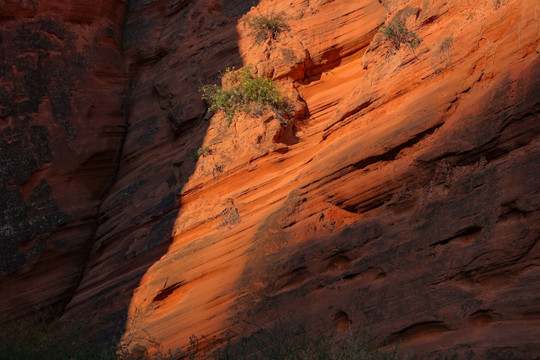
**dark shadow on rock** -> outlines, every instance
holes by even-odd
[[[242,60],[238,51],[238,38],[235,28],[239,18],[254,5],[253,1],[222,1],[220,6],[208,5],[212,2],[201,1],[129,1],[123,35],[123,53],[127,63],[130,84],[126,97],[125,110],[127,131],[115,182],[101,203],[96,234],[90,256],[79,285],[66,309],[65,317],[93,316],[110,324],[110,331],[122,333],[134,314],[128,314],[134,291],[138,288],[149,268],[166,254],[172,242],[174,226],[181,208],[182,199],[180,193],[197,166],[197,153],[200,149],[209,124],[206,107],[198,91],[201,84],[216,82],[225,67],[242,66]]]
[[[537,61],[515,79],[504,78],[485,94],[483,101],[505,111],[498,112],[488,107],[475,114],[474,121],[467,117],[469,131],[465,136],[457,126],[451,135],[477,145],[475,149],[438,156],[437,150],[444,147],[445,141],[434,141],[419,162],[398,172],[390,179],[382,177],[372,184],[373,188],[389,189],[378,194],[384,201],[362,196],[350,196],[346,201],[333,198],[333,182],[324,178],[291,192],[285,202],[260,225],[247,252],[248,260],[237,285],[237,289],[257,289],[236,300],[234,326],[240,330],[254,320],[266,324],[276,321],[275,308],[285,315],[292,311],[301,322],[338,319],[346,312],[346,326],[371,326],[377,332],[403,342],[407,349],[434,359],[457,355],[467,357],[467,351],[477,351],[475,356],[521,358],[538,350],[538,344],[531,345],[528,335],[535,322],[519,315],[515,302],[530,310],[536,303],[530,291],[539,284],[530,278],[524,287],[521,272],[528,268],[538,241],[539,196],[537,183],[530,180],[538,177],[540,165],[537,161],[539,150],[531,145],[538,136],[536,120],[540,111],[538,99]],[[503,348],[496,342],[485,342],[493,314],[501,314],[520,319],[520,335],[516,335],[515,324],[498,323],[508,345]],[[328,202],[345,212],[362,216],[350,225],[339,228],[323,210],[317,215],[314,208],[325,195]],[[317,228],[321,235],[303,239],[303,230]],[[486,101],[516,91],[519,102],[508,96],[500,102]],[[349,176],[348,171],[363,175],[353,166],[341,176]],[[445,185],[445,194],[438,194],[433,190]],[[436,180],[442,169],[451,175]],[[344,321],[336,321],[335,331],[339,331]],[[477,332],[476,327],[483,327],[486,333]],[[313,214],[305,219],[300,214]]]
[[[75,20],[77,7],[81,5],[81,1],[75,1],[71,12],[63,8],[41,14],[39,6],[45,6],[44,2],[12,2],[3,8],[0,23],[0,243],[0,323],[30,314],[37,308],[53,308],[60,312],[67,303],[78,281],[96,226],[95,218],[101,197],[111,182],[116,166],[115,161],[124,131],[120,93],[116,87],[123,87],[125,78],[119,50],[120,36],[120,22],[123,12],[123,4],[108,4],[108,13],[101,12],[103,6],[95,6],[84,14],[89,22],[83,26]]]

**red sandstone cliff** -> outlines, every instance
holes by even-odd
[[[97,229],[96,216],[102,199],[112,181],[125,129],[122,108],[122,97],[126,83],[120,47],[124,5],[121,1],[25,1],[1,0],[0,6],[0,278],[0,321],[26,314],[36,307],[65,307],[77,286]]]
[[[109,59],[89,61],[83,71],[73,71],[64,96],[38,93],[43,105],[31,108],[29,123],[19,121],[14,109],[27,98],[6,86],[2,130],[29,134],[17,124],[39,125],[60,145],[78,143],[89,154],[109,154],[108,160],[92,162],[92,178],[79,169],[87,159],[75,151],[33,149],[31,138],[10,152],[25,154],[32,167],[25,176],[10,178],[16,165],[2,165],[3,194],[20,193],[20,204],[5,209],[41,209],[56,222],[27,238],[46,242],[37,260],[15,262],[2,278],[3,310],[15,311],[17,299],[32,299],[27,305],[70,299],[66,314],[97,311],[101,317],[126,324],[126,334],[146,332],[171,349],[186,344],[191,334],[222,337],[226,330],[251,331],[253,322],[263,326],[275,320],[277,311],[286,314],[293,310],[302,322],[332,321],[337,329],[369,324],[382,334],[400,336],[406,351],[435,358],[458,353],[467,358],[533,358],[540,353],[540,248],[539,116],[540,110],[540,4],[528,0],[392,1],[361,0],[263,1],[255,7],[241,0],[157,1],[129,1],[123,28],[123,54],[130,84],[125,109],[127,127],[116,176],[113,170],[120,137],[97,136],[104,126],[120,126],[120,96],[111,94],[122,78],[117,43],[98,36],[101,23],[119,25],[118,11],[101,10],[89,21],[56,13],[90,54],[105,54],[100,45],[114,52]],[[226,67],[248,64],[279,82],[304,115],[285,131],[270,112],[259,118],[240,116],[229,126],[220,115],[208,115],[197,91],[201,82],[210,82]],[[272,41],[255,46],[244,21],[248,15],[285,12],[290,29]],[[380,33],[380,26],[407,13],[407,26],[422,39],[414,54],[406,46],[394,50]],[[3,16],[3,43],[16,36],[15,26],[28,27],[47,15],[27,8],[24,18]],[[56,232],[70,246],[93,241],[87,260],[81,246],[61,252],[66,269],[54,268]],[[6,224],[31,223],[33,214],[3,210]],[[94,106],[76,105],[57,119],[54,115],[56,97]],[[7,252],[23,258],[29,248],[13,236]],[[31,190],[44,181],[54,190],[35,201]],[[78,197],[99,172],[103,181],[84,197]],[[89,138],[70,141],[69,125]],[[210,152],[194,158],[193,152],[208,145]],[[44,86],[58,89],[53,80],[43,75]],[[36,33],[52,37],[41,25],[34,25]],[[75,52],[62,55],[63,61],[76,61]],[[104,115],[91,122],[91,109]],[[3,65],[5,74],[21,74]],[[102,66],[111,74],[104,83]],[[97,219],[91,224],[92,212],[99,208]],[[48,290],[30,291],[38,283]],[[84,266],[81,282],[73,281]],[[63,165],[67,155],[76,165]],[[11,196],[4,203],[18,204]],[[440,46],[451,36],[449,46]]]

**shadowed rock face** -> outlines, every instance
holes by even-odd
[[[44,17],[25,8],[26,19],[3,18],[2,42],[15,44],[21,31],[26,34],[20,46],[36,49],[32,58],[15,46],[7,47],[26,70],[15,71],[2,59],[6,78],[24,90],[16,90],[1,78],[2,153],[10,154],[2,165],[2,195],[10,205],[5,211],[2,292],[11,295],[4,302],[15,309],[13,298],[29,299],[25,305],[69,299],[66,316],[92,312],[126,326],[126,336],[146,332],[170,349],[185,345],[192,334],[220,338],[229,330],[245,334],[273,322],[279,314],[294,313],[298,321],[334,327],[338,333],[363,324],[401,340],[405,351],[435,359],[459,353],[463,358],[532,358],[539,353],[540,255],[539,117],[540,107],[539,6],[528,1],[390,1],[262,1],[258,3],[222,0],[174,1],[129,1],[123,27],[123,53],[129,78],[125,107],[127,126],[117,175],[110,189],[120,136],[100,137],[98,129],[79,119],[99,113],[104,125],[119,122],[120,97],[90,95],[101,69],[117,76],[123,67],[96,49],[112,45],[105,35],[82,38],[81,31],[105,34],[97,24],[122,24],[104,10],[87,22],[59,12],[61,30],[41,23]],[[257,117],[241,114],[229,125],[220,114],[208,114],[197,90],[201,83],[213,82],[224,68],[249,64],[260,74],[273,77],[295,104],[296,118],[284,129],[271,111]],[[245,20],[248,16],[283,12],[290,29],[271,40],[255,45]],[[397,49],[379,33],[379,27],[399,15],[422,41],[414,50],[404,45]],[[48,290],[22,296],[16,292],[38,283]],[[56,238],[69,245],[62,251],[55,250]],[[60,258],[70,271],[51,267]],[[109,83],[94,88],[111,95]],[[192,155],[206,146],[209,150],[199,157]],[[89,255],[81,250],[91,238]],[[42,70],[55,68],[57,60],[65,71]],[[103,99],[93,107],[87,105],[95,98]],[[81,282],[73,281],[85,266]],[[85,143],[84,157],[76,151]]]
[[[64,2],[3,1],[0,25],[0,153],[0,239],[1,319],[16,317],[32,311],[32,307],[65,306],[78,283],[97,224],[95,218],[101,198],[112,181],[124,130],[121,97],[125,84],[124,69],[120,52],[121,24],[124,5],[113,1],[108,4],[88,4],[83,1],[75,1],[66,6]]]

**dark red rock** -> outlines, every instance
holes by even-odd
[[[37,307],[66,306],[79,281],[97,225],[95,217],[101,200],[113,180],[124,129],[121,97],[125,84],[124,67],[120,51],[121,25],[124,5],[119,2],[88,3],[81,1],[67,3],[50,1],[34,2],[6,1],[2,6],[2,17],[0,23],[0,41],[2,48],[0,56],[0,147],[2,156],[0,170],[1,236],[0,289],[2,293],[0,319],[5,320],[31,312]]]

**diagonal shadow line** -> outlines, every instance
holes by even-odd
[[[254,5],[253,1],[231,0],[211,9],[204,8],[206,1],[183,1],[166,4],[131,0],[127,6],[123,36],[123,51],[129,71],[130,84],[125,105],[127,116],[127,132],[114,186],[101,204],[95,240],[85,271],[72,299],[66,308],[65,316],[91,316],[105,322],[113,333],[122,333],[135,314],[128,314],[131,300],[140,287],[149,268],[166,254],[171,244],[175,222],[182,207],[180,193],[197,166],[197,159],[193,155],[201,146],[209,124],[205,118],[206,108],[197,91],[200,84],[215,81],[226,67],[243,65],[238,49],[238,37],[236,30],[238,19]],[[167,289],[167,279],[159,279]]]

